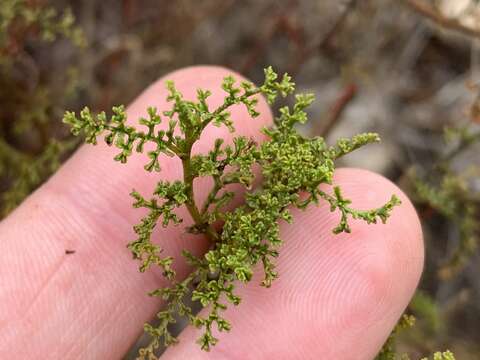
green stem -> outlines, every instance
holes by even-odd
[[[205,222],[204,218],[200,212],[196,204],[194,195],[193,184],[194,178],[192,174],[191,163],[191,153],[193,142],[189,143],[186,150],[187,150],[185,155],[181,157],[182,161],[184,182],[186,186],[186,194],[188,199],[186,203],[186,207],[195,223],[200,229],[204,229],[204,232],[211,242],[215,243],[219,240],[219,236],[215,229],[209,224]]]
[[[214,201],[218,193],[222,188],[223,183],[221,182],[220,177],[216,176],[218,177],[214,177],[214,184],[209,194],[202,207],[201,214],[203,215],[207,213],[209,207]]]
[[[244,100],[261,92],[261,88],[257,88],[250,91],[247,91],[234,101],[226,101],[213,112],[200,124],[200,131],[197,132],[198,136],[192,136],[193,132],[187,129],[185,136],[187,143],[185,151],[181,153],[176,149],[175,153],[181,157],[183,169],[184,183],[186,184],[188,201],[186,202],[186,206],[196,225],[201,229],[205,229],[204,232],[209,239],[214,243],[219,240],[219,235],[215,229],[209,224],[205,222],[204,216],[208,209],[208,205],[214,199],[207,199],[201,213],[197,206],[194,198],[193,183],[194,177],[192,176],[191,163],[191,152],[194,141],[197,141],[199,136],[206,127],[213,119],[235,103],[240,103]],[[217,183],[213,191],[215,194],[221,189],[217,188]]]
[[[237,98],[235,102],[230,101],[226,101],[213,112],[202,122],[200,130],[201,131],[217,116],[227,109],[228,108],[236,103],[241,103],[245,100],[250,97],[258,94],[262,92],[262,88],[255,88],[245,93]]]

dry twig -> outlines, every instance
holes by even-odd
[[[353,100],[357,93],[357,86],[354,84],[350,84],[345,87],[336,100],[332,105],[329,110],[325,119],[321,120],[318,125],[317,129],[314,130],[315,135],[319,135],[325,137],[327,136],[340,119],[344,111],[350,102]]]
[[[429,5],[422,1],[416,0],[405,0],[406,3],[413,9],[420,14],[426,17],[442,27],[448,29],[460,32],[466,35],[475,37],[480,38],[480,32],[471,28],[467,27],[463,25],[455,18],[449,18],[444,16],[439,12]]]

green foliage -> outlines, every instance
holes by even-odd
[[[433,356],[433,360],[455,360],[455,358],[452,352],[448,351],[444,352],[436,352]],[[425,358],[421,360],[428,360],[428,358]]]
[[[7,178],[13,179],[8,191],[4,193],[1,199],[3,206],[0,216],[5,216],[10,212],[39,185],[49,176],[57,170],[60,165],[60,158],[63,153],[72,149],[76,142],[71,141],[57,141],[52,138],[41,153],[35,156],[20,152],[13,148],[0,138],[0,173]]]
[[[0,62],[4,56],[10,53],[14,53],[20,49],[26,37],[33,35],[41,40],[50,42],[55,40],[59,36],[65,36],[79,46],[85,46],[85,40],[82,30],[74,26],[75,19],[69,8],[60,14],[54,7],[47,6],[40,1],[16,0],[2,0],[0,7]]]
[[[414,326],[415,322],[415,317],[411,315],[403,315],[393,330],[377,356],[374,360],[395,360],[399,358],[395,349],[395,343],[397,335],[402,331],[410,328]],[[403,355],[399,357],[403,360],[408,358],[408,356]]]
[[[11,0],[3,0],[0,5],[0,180],[2,187],[0,194],[0,217],[4,216],[17,206],[20,202],[57,169],[64,154],[73,148],[75,143],[70,138],[53,137],[55,121],[59,122],[58,115],[64,111],[61,104],[71,96],[77,82],[76,72],[71,68],[65,72],[56,71],[55,76],[62,84],[61,94],[46,83],[35,58],[27,51],[27,45],[34,43],[50,43],[62,36],[67,38],[76,46],[85,46],[85,39],[80,29],[74,25],[74,18],[69,8],[61,13],[43,1]],[[19,71],[23,77],[18,77]]]
[[[410,329],[415,326],[416,320],[414,316],[404,314],[400,319],[380,351],[375,360],[411,360],[411,357],[407,354],[399,355],[396,350],[396,341],[399,334],[406,330]],[[432,360],[455,360],[454,355],[449,351],[444,352],[434,352]],[[420,360],[429,360],[429,357],[424,357]]]
[[[183,168],[183,179],[172,182],[159,181],[151,200],[133,190],[134,207],[146,209],[148,213],[134,229],[138,237],[127,246],[141,263],[140,271],[144,271],[153,265],[159,266],[171,282],[170,286],[152,291],[149,295],[160,297],[167,303],[166,308],[157,314],[160,321],[158,328],[146,324],[145,329],[152,337],[152,343],[140,351],[139,359],[153,359],[155,350],[163,342],[168,346],[176,341],[168,329],[176,313],[187,318],[192,325],[203,329],[203,335],[197,340],[203,350],[208,350],[219,341],[214,335],[215,331],[229,331],[232,325],[221,315],[229,304],[238,305],[242,299],[234,292],[237,285],[251,281],[255,265],[262,264],[264,274],[261,286],[269,287],[277,277],[275,263],[282,241],[279,235],[281,221],[292,223],[291,207],[303,209],[322,200],[330,204],[331,210],[340,212],[340,221],[333,233],[350,232],[349,218],[360,219],[368,223],[385,222],[392,209],[401,202],[394,196],[384,205],[377,209],[360,211],[350,207],[351,201],[345,198],[337,186],[331,194],[318,188],[322,184],[332,184],[335,160],[366,144],[379,141],[378,135],[369,133],[338,141],[334,146],[327,145],[322,137],[305,138],[295,130],[295,125],[307,121],[306,107],[314,100],[313,95],[296,95],[294,107],[282,107],[273,127],[262,129],[268,140],[260,144],[241,136],[235,137],[232,144],[225,144],[222,139],[217,139],[212,150],[206,154],[192,154],[192,147],[201,137],[203,130],[210,124],[227,127],[232,133],[236,130],[228,108],[238,104],[245,106],[252,118],[259,115],[256,109],[259,94],[263,94],[271,104],[280,96],[286,96],[294,92],[294,84],[287,74],[280,79],[271,68],[266,68],[264,82],[259,88],[248,82],[237,83],[233,77],[226,77],[221,85],[226,94],[223,104],[211,110],[206,102],[211,92],[199,89],[196,101],[184,99],[172,82],[167,82],[168,94],[167,100],[172,104],[171,110],[159,114],[156,108],[148,108],[148,118],[141,118],[139,122],[143,129],[128,124],[124,106],[115,107],[109,117],[103,112],[95,115],[86,107],[78,116],[73,112],[66,112],[64,122],[70,125],[73,135],[84,134],[87,143],[96,144],[98,136],[103,135],[106,143],[119,149],[115,160],[125,164],[134,152],[142,153],[146,144],[152,149],[148,153],[149,161],[145,166],[146,171],[160,171],[160,155],[175,156],[181,160]],[[198,257],[184,250],[183,257],[194,269],[186,279],[178,279],[172,267],[172,257],[161,257],[162,249],[151,241],[151,234],[159,222],[162,226],[177,225],[183,221],[174,212],[184,205],[195,223],[185,231],[206,236],[211,243],[210,249],[205,255]],[[212,188],[203,203],[199,204],[194,195],[193,181],[201,176],[213,179]],[[244,203],[232,210],[226,210],[234,195],[228,189],[229,184],[241,184],[246,190]],[[186,301],[187,296],[207,310],[206,315],[195,315]],[[259,167],[262,181],[260,188],[252,188],[256,176],[253,167]],[[158,127],[164,121],[166,126]]]
[[[421,320],[424,326],[424,331],[431,335],[435,335],[444,330],[444,324],[438,305],[430,295],[418,289],[409,305],[409,309],[414,313],[417,319]]]
[[[474,165],[460,170],[454,167],[454,161],[462,154],[480,141],[480,132],[475,132],[468,126],[445,129],[445,142],[449,148],[426,173],[426,175],[420,176],[418,171],[412,173],[411,178],[414,190],[413,198],[419,208],[423,208],[423,212],[428,213],[432,210],[455,228],[459,237],[459,241],[450,258],[446,260],[437,273],[441,280],[447,280],[457,275],[469,262],[472,257],[477,251],[480,238],[480,226],[478,222],[478,215],[480,211],[480,198],[478,193],[472,185],[480,173],[480,168]],[[429,338],[443,332],[447,325],[443,319],[436,303],[425,292],[417,292],[409,306],[410,310],[414,312],[422,321],[422,327],[417,331],[417,335]],[[434,354],[433,359],[446,360],[454,359],[453,354],[447,351],[443,353],[439,352]]]
[[[452,160],[466,149],[476,143],[480,142],[480,132],[473,132],[466,127],[455,129],[447,129],[445,135],[447,142],[456,142],[455,146],[439,161],[430,173],[428,177],[422,178],[414,176],[414,183],[416,199],[420,204],[425,203],[457,228],[460,240],[458,245],[451,258],[442,268],[439,273],[442,278],[446,279],[450,278],[463,268],[476,251],[480,240],[480,225],[477,218],[480,211],[480,194],[472,189],[472,183],[480,173],[480,167],[474,166],[461,172],[452,169]]]

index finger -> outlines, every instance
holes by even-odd
[[[142,217],[141,211],[133,209],[129,194],[133,188],[143,194],[151,194],[157,181],[177,179],[181,176],[181,163],[176,159],[164,158],[161,173],[146,173],[143,167],[147,161],[141,156],[132,156],[127,164],[121,165],[112,160],[117,150],[102,144],[95,147],[84,146],[45,184],[0,225],[0,273],[4,274],[0,291],[0,357],[41,358],[120,358],[138,335],[144,322],[150,319],[159,305],[158,300],[147,297],[146,292],[165,285],[164,280],[154,272],[139,274],[138,267],[125,245],[136,237],[131,227]],[[164,79],[171,79],[187,99],[195,99],[197,87],[213,91],[208,103],[213,107],[222,103],[225,94],[220,90],[221,80],[232,72],[222,68],[205,66],[184,69],[167,75]],[[159,241],[166,254],[178,258],[181,250],[186,248],[195,253],[200,253],[207,243],[198,236],[182,235],[183,228],[171,228],[159,229],[153,238]],[[171,109],[165,100],[167,94],[162,79],[151,86],[131,104],[127,111],[130,122],[135,122],[141,116],[146,116],[146,107],[155,106],[161,111]],[[259,138],[261,127],[271,122],[270,110],[262,99],[258,105],[261,115],[253,121],[243,106],[232,107],[232,118],[235,122],[238,134]],[[232,135],[226,128],[209,126],[194,151],[208,151],[216,138],[231,139]],[[180,277],[189,270],[180,261],[175,267]],[[201,184],[197,184],[199,194],[206,193]],[[66,254],[67,250],[74,250],[75,254]]]

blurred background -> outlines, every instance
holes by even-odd
[[[331,142],[340,137],[367,131],[379,132],[383,143],[366,147],[345,158],[343,165],[367,168],[382,173],[406,191],[414,201],[423,223],[427,253],[425,272],[418,292],[406,312],[416,317],[416,325],[408,329],[399,329],[388,345],[399,354],[408,353],[413,360],[449,348],[461,360],[480,359],[480,258],[477,246],[480,229],[480,7],[475,0],[287,0],[283,1],[225,0],[121,0],[85,1],[0,0],[0,212],[5,216],[52,174],[78,144],[61,122],[65,109],[79,111],[85,104],[95,111],[106,110],[117,104],[128,104],[148,85],[169,71],[193,64],[216,64],[230,67],[258,83],[263,79],[263,68],[271,64],[279,72],[289,72],[294,78],[300,91],[314,92],[318,99],[309,110],[310,122],[302,129],[306,134],[324,136]]]

